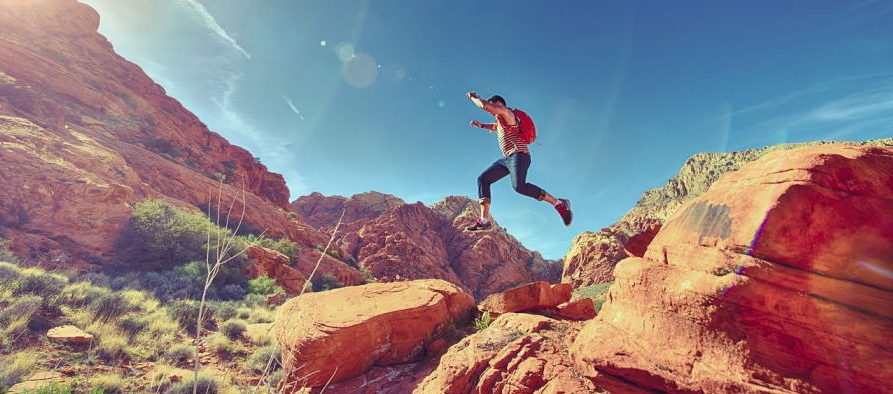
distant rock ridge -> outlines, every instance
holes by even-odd
[[[723,174],[738,170],[743,166],[773,152],[801,147],[832,144],[836,141],[817,141],[815,142],[780,144],[762,148],[724,153],[698,153],[687,160],[677,175],[670,179],[665,186],[646,191],[634,207],[612,225],[597,231],[587,231],[580,234],[575,238],[570,249],[566,255],[562,281],[571,283],[576,287],[580,287],[613,281],[612,273],[615,265],[621,260],[629,256],[625,251],[628,241],[635,236],[650,233],[652,238],[664,221],[674,213],[683,203],[706,192],[715,181]],[[847,142],[848,144],[872,146],[893,146],[893,138],[888,138],[859,142]],[[648,247],[641,242],[651,238],[641,236],[636,239],[638,248]]]
[[[501,229],[476,233],[463,230],[476,219],[480,207],[476,201],[464,196],[450,196],[428,207],[421,203],[407,204],[397,197],[371,191],[347,198],[340,196],[326,196],[316,193],[296,199],[292,204],[296,211],[305,215],[306,221],[329,233],[343,210],[344,218],[334,243],[361,267],[369,270],[381,281],[395,281],[432,278],[447,280],[458,285],[479,299],[491,294],[522,284],[541,280],[556,282],[562,266],[557,262],[544,259],[540,253],[527,250],[519,241]]]

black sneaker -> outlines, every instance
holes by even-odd
[[[471,231],[478,231],[490,229],[492,226],[492,222],[487,222],[485,223],[478,220],[473,225],[466,227],[466,230]]]
[[[555,206],[556,211],[557,210],[566,226],[570,225],[572,221],[572,213],[569,199],[557,199],[561,202]]]

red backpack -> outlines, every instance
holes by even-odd
[[[518,119],[520,123],[520,133],[522,141],[527,144],[532,144],[536,139],[536,128],[532,118],[523,111],[516,109],[512,109],[513,113],[515,114]]]

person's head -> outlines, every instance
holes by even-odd
[[[504,98],[498,95],[492,95],[487,101],[495,104],[496,103],[503,105],[501,106],[506,106],[506,102],[505,102]]]

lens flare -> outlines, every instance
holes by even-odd
[[[349,42],[340,42],[334,49],[335,53],[341,61],[341,62],[346,63],[351,61],[358,56],[357,55],[354,46]]]
[[[370,56],[364,53],[361,53],[354,56],[354,58],[342,64],[342,77],[348,85],[357,88],[364,88],[373,84],[376,80],[378,76],[378,71],[377,62]]]

